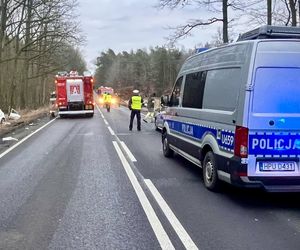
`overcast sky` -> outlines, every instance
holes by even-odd
[[[205,18],[207,14],[201,10],[189,7],[182,8],[174,10],[170,10],[166,9],[162,10],[154,7],[158,4],[158,0],[79,0],[79,11],[82,30],[87,39],[87,43],[82,49],[88,63],[90,69],[93,70],[92,66],[95,59],[100,52],[109,48],[113,49],[116,52],[127,50],[142,48],[148,48],[151,46],[163,45],[167,43],[165,39],[172,31],[166,27],[173,26],[185,23],[187,20],[197,18]],[[199,29],[193,32],[193,36],[179,42],[178,47],[193,48],[200,43],[212,40],[212,36],[216,33],[217,27],[211,27],[203,29]]]

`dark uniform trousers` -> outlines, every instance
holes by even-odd
[[[136,116],[137,118],[137,130],[141,130],[141,115],[140,110],[131,110],[130,122],[129,129],[130,130],[132,130],[134,117]]]

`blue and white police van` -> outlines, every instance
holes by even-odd
[[[235,43],[201,52],[188,58],[182,66],[171,94],[165,101],[167,106],[162,136],[163,152],[166,157],[171,157],[175,152],[203,168],[204,185],[211,190],[218,190],[222,180],[237,186],[263,188],[268,191],[300,191],[300,42],[300,28],[272,26],[263,26],[257,29],[244,34]]]

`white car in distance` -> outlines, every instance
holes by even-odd
[[[17,120],[21,118],[20,114],[18,114],[18,113],[15,109],[11,109],[10,113],[8,117],[8,119],[15,120]]]
[[[0,109],[0,124],[3,124],[5,121],[5,116],[4,112]]]

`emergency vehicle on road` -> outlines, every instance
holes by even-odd
[[[94,79],[89,73],[85,72],[83,76],[78,75],[77,71],[72,71],[68,74],[67,72],[59,72],[55,79],[56,91],[56,103],[58,110],[58,114],[62,117],[73,115],[84,115],[89,117],[93,117],[94,113],[93,85]]]
[[[203,177],[205,186],[211,190],[217,190],[220,186],[220,181],[224,181],[234,185],[246,187],[261,187],[268,191],[300,191],[300,51],[300,28],[292,27],[263,26],[241,36],[238,42],[199,53],[187,59],[180,70],[169,101],[167,107],[163,129],[162,141],[164,155],[169,158],[175,152],[181,155],[195,164],[203,168]]]

